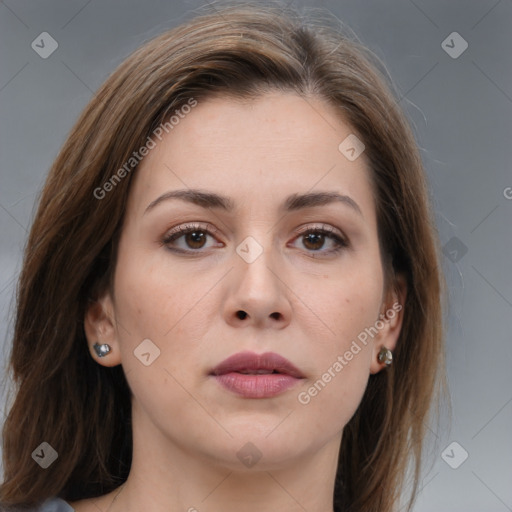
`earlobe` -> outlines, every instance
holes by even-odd
[[[121,360],[117,330],[114,319],[114,310],[112,301],[109,294],[108,293],[94,301],[91,300],[86,310],[84,317],[84,328],[91,357],[100,365],[108,367],[112,367],[121,364]]]
[[[383,318],[384,326],[375,340],[374,347],[370,369],[370,373],[375,374],[392,365],[393,361],[393,354],[402,329],[404,313],[404,307],[407,291],[405,279],[401,276],[397,276],[395,282],[395,287],[389,298],[386,302],[385,309],[380,316]]]

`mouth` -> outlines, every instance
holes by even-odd
[[[268,352],[261,354],[250,352],[241,352],[230,357],[214,368],[210,374],[214,379],[226,389],[240,396],[247,398],[269,398],[282,393],[294,386],[306,377],[289,361],[278,354]]]

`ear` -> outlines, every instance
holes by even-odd
[[[113,301],[109,292],[106,292],[95,300],[90,300],[84,316],[84,328],[87,340],[89,351],[94,360],[102,366],[111,367],[121,364],[117,326],[115,321]],[[95,343],[102,344],[108,344],[112,351],[100,358],[93,347]]]
[[[392,291],[387,294],[386,301],[384,299],[379,318],[383,325],[383,329],[380,329],[374,340],[372,359],[370,367],[370,374],[376,374],[387,366],[378,360],[378,354],[383,347],[393,352],[400,334],[403,322],[405,300],[407,295],[407,288],[406,279],[401,275],[396,275],[394,281]]]

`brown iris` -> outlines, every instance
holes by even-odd
[[[199,249],[203,247],[205,243],[206,239],[206,235],[203,231],[194,231],[190,232],[185,235],[186,239],[186,242],[188,246],[195,249]]]
[[[304,243],[306,247],[312,250],[317,250],[321,248],[324,244],[325,240],[325,235],[320,233],[309,233],[305,235],[304,236]],[[310,244],[314,245],[314,247],[308,246],[308,244]]]

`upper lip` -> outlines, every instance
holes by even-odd
[[[274,371],[277,373],[286,374],[298,378],[304,378],[303,374],[289,360],[278,354],[270,352],[259,354],[247,351],[232,355],[219,364],[212,370],[211,374],[216,376],[226,374],[232,372],[241,372],[245,371],[249,372],[261,370]]]

